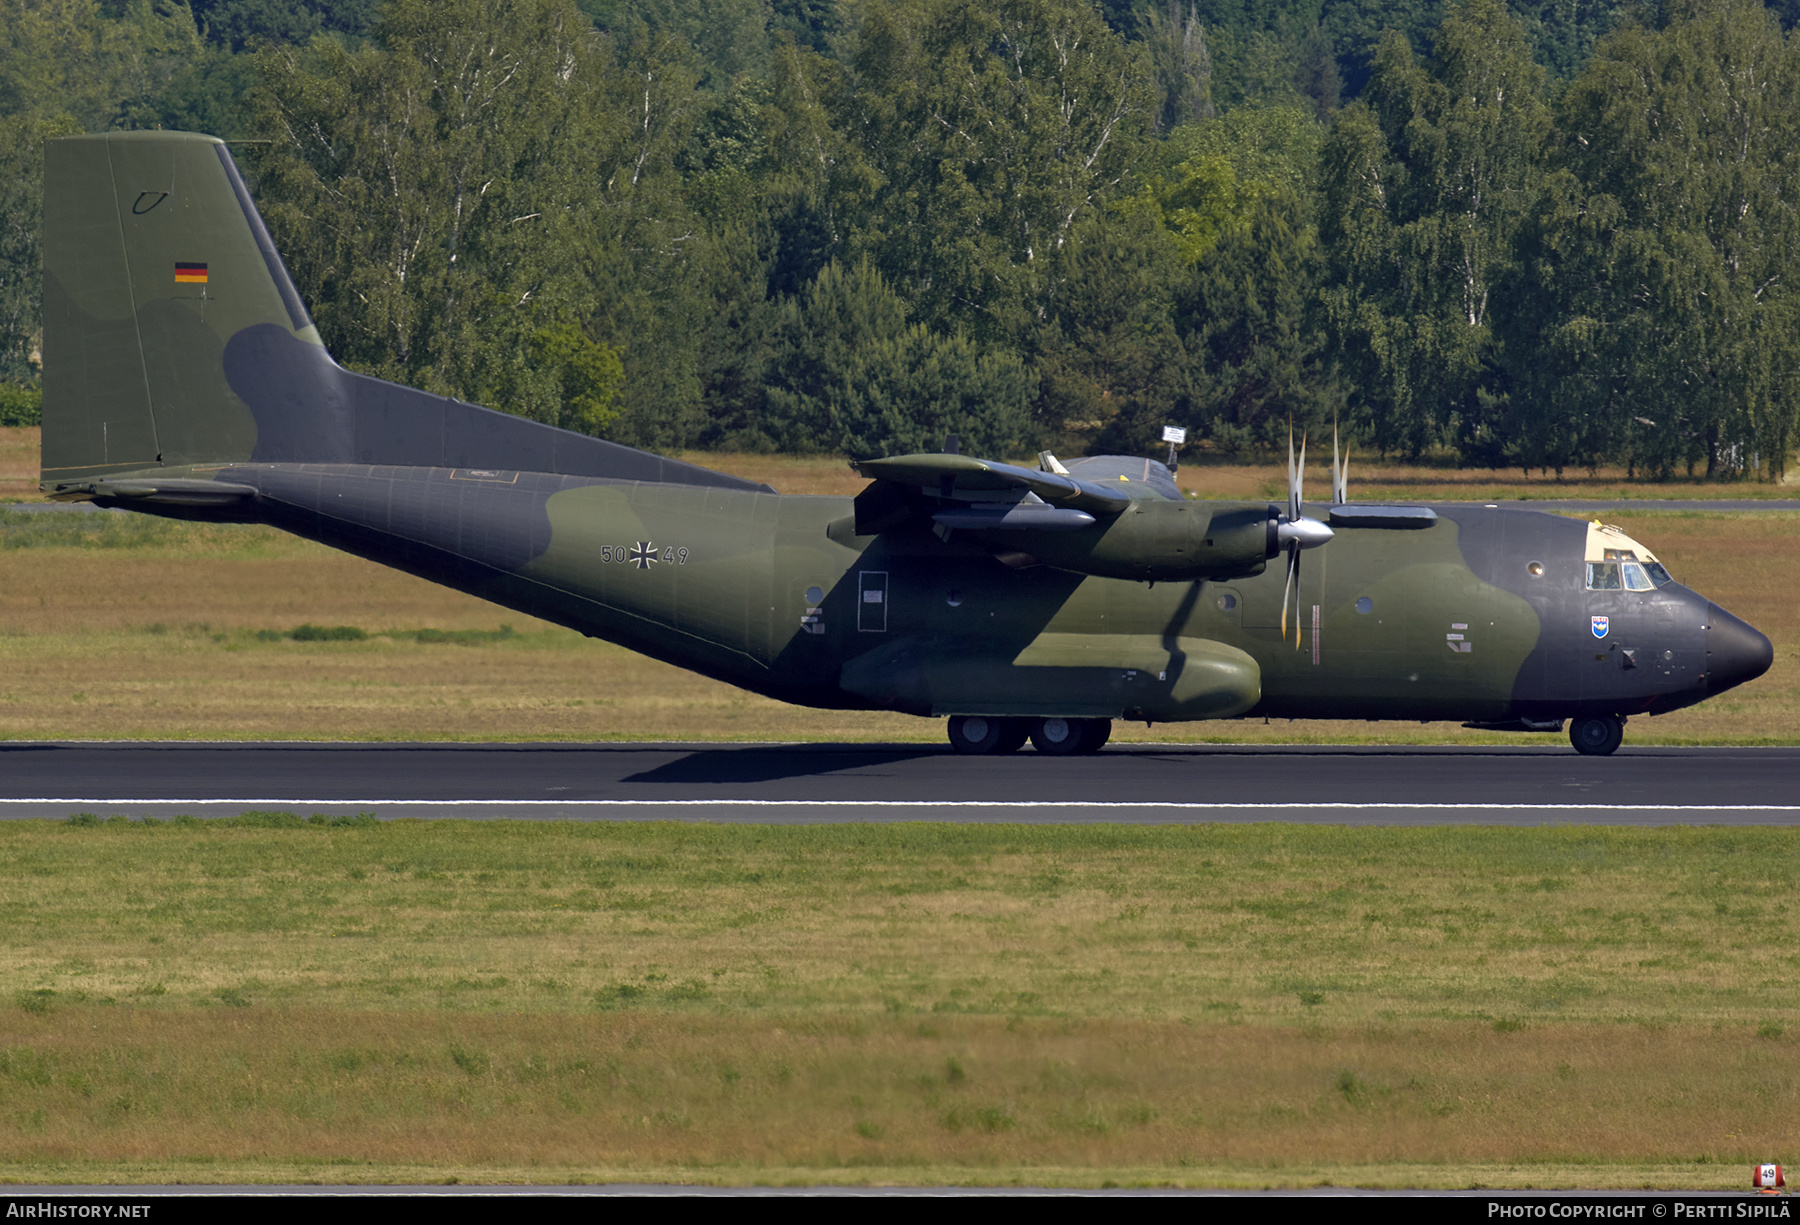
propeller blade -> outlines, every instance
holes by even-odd
[[[1291,420],[1290,429],[1288,463],[1289,520],[1291,521],[1295,513],[1293,494],[1296,481],[1296,475],[1294,436]]]
[[[1290,562],[1289,577],[1293,588],[1295,604],[1295,650],[1300,649],[1302,633],[1302,622],[1299,586],[1300,582],[1300,563],[1301,549],[1297,543],[1290,549]],[[1286,602],[1284,592],[1284,608]]]
[[[1295,556],[1299,549],[1316,547],[1329,541],[1333,535],[1332,529],[1322,522],[1304,517],[1302,510],[1306,437],[1302,434],[1297,459],[1295,453],[1293,432],[1290,422],[1289,457],[1289,493],[1287,513],[1278,529],[1278,538],[1283,547],[1288,547]]]
[[[1290,426],[1289,487],[1289,517],[1291,522],[1298,522],[1301,517],[1302,489],[1305,460],[1306,436],[1302,434],[1298,462],[1294,459],[1292,430]]]
[[[1291,545],[1288,548],[1289,561],[1286,574],[1284,578],[1282,615],[1281,622],[1281,635],[1285,643],[1286,635],[1288,606],[1290,598],[1290,590],[1293,586],[1297,568],[1299,549]]]
[[[1343,505],[1349,502],[1347,478],[1349,454],[1346,446],[1344,450],[1341,463],[1339,459],[1339,434],[1337,422],[1334,417],[1333,445],[1333,483],[1332,500],[1334,505]]]

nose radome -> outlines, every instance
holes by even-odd
[[[1774,655],[1772,641],[1753,627],[1713,603],[1708,608],[1706,645],[1707,659],[1706,669],[1708,691],[1717,693],[1760,676],[1772,666]]]

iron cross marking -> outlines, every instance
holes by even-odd
[[[641,570],[647,569],[659,560],[657,555],[656,546],[650,542],[638,542],[636,546],[629,554],[629,559]]]

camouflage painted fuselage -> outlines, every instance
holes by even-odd
[[[1439,505],[1436,525],[1416,531],[1342,528],[1303,573],[1286,637],[1280,628],[1283,577],[1276,568],[1246,579],[1150,584],[1001,564],[987,547],[917,529],[856,536],[850,499],[481,470],[357,465],[229,465],[208,475],[257,489],[255,518],[768,696],[811,706],[893,708],[919,713],[1054,714],[1169,719],[1221,713],[1313,718],[1456,720],[1554,719],[1587,712],[1658,713],[1702,700],[1729,678],[1708,676],[1708,627],[1732,619],[1678,583],[1645,592],[1586,590],[1584,554],[1590,525],[1551,514]],[[1254,659],[1261,692],[1244,709],[1185,713],[1167,700],[1184,642],[1224,644]],[[1088,644],[1089,658],[1013,662],[1046,638]],[[1195,503],[1196,511],[1223,514],[1235,505]],[[1609,619],[1604,638],[1593,633],[1595,615]]]

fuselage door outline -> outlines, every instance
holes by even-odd
[[[888,571],[860,571],[858,575],[858,608],[857,624],[859,632],[885,633],[888,627]]]

